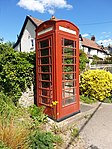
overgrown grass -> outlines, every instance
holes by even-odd
[[[38,149],[39,149],[40,146],[40,149],[44,148],[47,149],[52,149],[55,147],[53,146],[60,145],[62,142],[62,140],[60,136],[57,136],[50,132],[46,132],[46,128],[43,133],[42,129],[44,128],[43,126],[47,120],[47,116],[42,112],[44,112],[44,108],[43,107],[41,108],[34,105],[28,108],[24,108],[19,106],[15,106],[15,105],[12,101],[8,96],[4,95],[4,93],[0,92],[0,141],[1,141],[0,145],[3,146],[0,149],[37,149],[36,144],[38,141]]]
[[[72,138],[79,137],[79,129],[76,127],[71,130],[71,136],[74,137]]]
[[[112,103],[112,93],[111,96],[105,99],[104,102],[105,103]]]
[[[9,148],[1,141],[0,142],[0,149],[11,149]]]
[[[97,102],[98,101],[94,99],[87,96],[81,95],[80,98],[81,101],[85,103],[90,104]]]
[[[27,149],[28,147],[28,140],[29,130],[22,126],[18,125],[19,126],[15,125],[14,124],[14,120],[12,119],[9,120],[11,121],[7,123],[7,121],[2,122],[1,120],[0,123],[0,140],[8,147],[12,149],[19,149],[17,148],[22,149]]]

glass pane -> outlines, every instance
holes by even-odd
[[[49,40],[47,39],[48,40],[41,41],[40,44],[40,48],[48,47],[49,45]]]
[[[63,66],[64,70],[62,71],[67,72],[74,72],[74,66]]]
[[[46,58],[41,58],[41,64],[49,64],[49,57],[44,57]]]
[[[65,90],[65,97],[69,97],[74,95],[74,88],[69,89],[71,90]]]
[[[48,90],[42,90],[42,95],[47,96],[47,94]]]
[[[50,91],[48,90],[44,90],[43,88],[42,93],[42,95],[45,96],[50,96]]]
[[[64,82],[65,88],[66,89],[67,88],[74,87],[74,81],[70,81],[72,82]]]
[[[64,46],[70,47],[74,47],[74,41],[66,39],[64,39]]]
[[[66,105],[65,104],[65,100],[62,100],[62,106]]]
[[[66,97],[65,96],[65,91],[62,91],[62,98]]]
[[[42,98],[42,103],[49,104],[50,104],[50,99],[43,97]]]
[[[51,84],[50,82],[42,82],[42,88],[48,88],[52,85]]]
[[[42,80],[50,80],[50,74],[42,74]]]
[[[73,80],[74,78],[74,74],[63,74],[63,80]]]
[[[45,56],[49,55],[49,49],[47,48],[42,50],[41,51],[41,56]]]
[[[64,58],[63,56],[64,60],[64,64],[74,64],[74,58]]]
[[[44,72],[49,72],[49,66],[41,66],[41,71]]]
[[[71,103],[75,102],[75,97],[74,96],[72,97],[66,98],[65,101],[65,105],[67,105]]]
[[[69,56],[74,56],[74,51],[76,50],[68,48],[63,48],[63,54]]]

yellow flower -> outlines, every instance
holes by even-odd
[[[57,105],[58,101],[52,101],[52,105],[55,106]]]

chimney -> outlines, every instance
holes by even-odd
[[[95,37],[94,34],[91,38],[92,41],[95,41]]]
[[[56,19],[54,15],[52,15],[51,20],[55,20]]]

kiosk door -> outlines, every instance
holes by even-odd
[[[37,61],[38,61],[37,65],[38,69],[37,67],[38,73],[37,71],[38,81],[38,104],[40,105],[44,105],[49,106],[52,101],[52,73],[52,55],[51,57],[52,53],[51,47],[52,45],[51,46],[52,41],[51,43],[52,38],[51,37],[47,38],[49,37],[45,38],[44,38],[38,41],[38,51],[37,58],[38,56]]]
[[[76,84],[77,84],[79,80],[77,80],[76,73],[77,68],[76,67],[76,60],[77,62],[76,58],[77,46],[77,41],[73,38],[74,39],[67,37],[69,38],[62,36],[61,38],[62,44],[62,48],[61,46],[62,52],[61,50],[62,54],[62,103],[60,115],[63,117],[64,116],[71,115],[77,112],[78,108],[77,95],[77,89]]]

